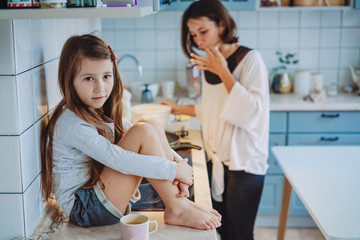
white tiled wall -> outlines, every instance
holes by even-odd
[[[13,34],[8,34],[6,33],[11,33],[13,30],[12,22],[8,20],[0,20],[0,30],[1,28],[0,41],[2,43],[6,43],[0,45],[0,50],[1,54],[0,61],[0,75],[5,74],[9,75],[15,73],[14,56],[14,51]]]
[[[0,234],[0,238],[8,240],[18,236],[25,236],[24,221],[23,202],[22,198],[22,194],[0,194],[0,213],[1,211],[0,220],[0,226],[1,231]]]
[[[298,68],[324,73],[325,79],[325,85],[335,82],[341,85],[347,85],[351,83],[349,64],[356,66],[360,65],[360,11],[351,9],[343,10],[336,10],[260,11],[230,11],[237,24],[240,43],[260,51],[269,69],[279,64],[275,54],[277,50],[294,52],[298,54],[300,60],[298,65],[288,68],[293,71]],[[163,12],[138,19],[102,19],[103,36],[114,48],[118,56],[127,53],[135,54],[144,68],[144,75],[141,79],[137,74],[134,63],[130,61],[122,62],[119,67],[123,74],[125,84],[130,85],[132,81],[152,81],[159,82],[171,79],[178,81],[181,85],[185,86],[185,67],[187,62],[181,49],[180,40],[180,27],[182,12]]]
[[[57,82],[58,59],[64,42],[70,35],[87,33],[102,29],[100,20],[73,19],[41,19],[31,20],[26,19],[22,20],[0,20],[0,113],[0,166],[0,224],[0,239],[10,239],[14,237],[30,237],[44,213],[40,187],[40,161],[39,142],[41,126],[41,120],[50,110],[54,108],[61,98]]]
[[[1,167],[0,174],[0,193],[23,193],[28,188],[31,183],[40,172],[40,164],[38,150],[37,135],[35,126],[34,125],[19,136],[0,136],[0,161],[2,165],[7,167]]]

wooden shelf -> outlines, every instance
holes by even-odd
[[[336,10],[351,9],[354,7],[350,6],[322,6],[324,7],[319,6],[309,7],[304,7],[290,6],[288,7],[258,7],[257,10],[262,11],[290,11],[309,10]]]
[[[257,10],[272,11],[288,11],[295,10],[297,11],[302,10],[300,11],[307,10],[315,10],[319,11],[324,10],[341,10],[352,9],[354,5],[354,1],[357,1],[355,0],[347,0],[346,3],[348,5],[338,6],[295,6],[275,7],[261,7],[260,5],[260,1],[258,1],[258,5]]]

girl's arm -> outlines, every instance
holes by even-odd
[[[177,195],[177,197],[187,197],[187,199],[190,195],[189,191],[188,189],[191,184],[187,184],[176,179],[173,182],[173,184],[178,186],[179,192]],[[179,162],[180,161],[184,159],[177,153],[173,150],[172,150],[174,154],[174,160],[175,162]],[[186,160],[188,160],[187,158]]]
[[[107,139],[99,134],[96,128],[80,118],[74,113],[69,110],[65,110],[62,117],[59,118],[56,124],[55,134],[56,138],[63,144],[79,150],[86,155],[107,166],[115,170],[126,174],[130,174],[143,177],[157,179],[162,179],[172,181],[183,171],[177,172],[178,165],[181,165],[161,157],[140,154],[126,150],[112,143]]]
[[[179,181],[179,176],[174,177],[176,178],[173,182],[173,184],[178,186],[179,190],[179,194],[176,196],[181,197],[189,197],[189,193],[188,188],[190,183],[188,184],[182,183],[184,182]],[[171,149],[173,153],[174,157],[173,162],[174,160],[177,164],[181,164],[179,163],[184,160],[180,155],[173,150]],[[127,120],[128,119],[123,119],[123,126],[126,132],[129,129],[134,125]],[[181,166],[179,169],[177,166],[177,172],[179,172],[179,174],[181,170]],[[187,162],[187,159],[186,160]]]

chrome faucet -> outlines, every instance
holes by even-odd
[[[141,77],[143,75],[143,71],[142,67],[139,62],[137,58],[133,55],[129,54],[125,54],[121,56],[117,62],[117,64],[118,68],[120,63],[123,59],[127,58],[131,58],[135,63],[138,69],[139,76]]]

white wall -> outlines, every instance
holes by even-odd
[[[41,19],[27,20],[0,20],[0,135],[0,239],[10,239],[14,237],[30,237],[43,215],[44,211],[40,188],[40,166],[39,137],[41,120],[51,111],[61,98],[57,83],[58,60],[62,46],[67,38],[71,35],[92,32],[101,28],[100,20],[76,19]]]

